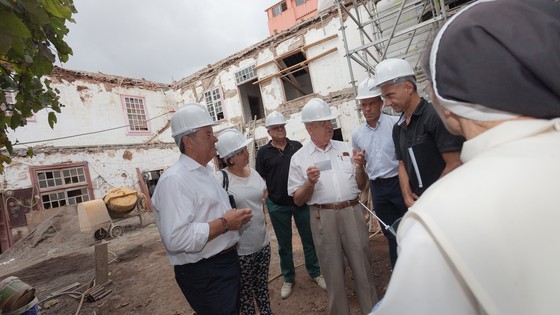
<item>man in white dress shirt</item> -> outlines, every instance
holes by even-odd
[[[434,107],[450,132],[466,137],[461,154],[463,165],[431,186],[406,214],[398,229],[399,258],[386,294],[374,313],[378,315],[402,314],[406,315],[559,314],[560,272],[559,230],[560,215],[558,197],[560,193],[560,82],[560,3],[546,0],[480,0],[458,13],[445,24],[434,40],[428,67],[432,81]]]
[[[214,122],[203,105],[190,103],[178,109],[171,121],[172,135],[181,152],[179,159],[159,179],[152,201],[155,211],[155,219],[170,262],[174,267],[176,281],[192,308],[199,314],[239,314],[239,300],[240,266],[236,247],[239,240],[239,229],[251,219],[251,209],[230,209],[229,199],[227,194],[213,175],[213,169],[208,164],[216,155],[215,143],[217,139],[212,130]]]
[[[319,262],[326,282],[330,314],[335,315],[350,315],[347,297],[344,274],[345,270],[344,256],[346,256],[354,278],[354,284],[362,314],[367,314],[378,300],[374,284],[368,233],[368,229],[362,208],[358,203],[358,196],[363,188],[358,186],[355,176],[355,171],[352,148],[347,143],[330,139],[333,135],[332,119],[336,118],[331,112],[327,103],[320,99],[314,97],[303,107],[301,117],[311,140],[306,142],[301,149],[292,156],[288,180],[288,194],[293,196],[295,203],[300,206],[306,203],[310,206],[311,217],[310,224]],[[356,172],[365,172],[363,167],[359,166]]]

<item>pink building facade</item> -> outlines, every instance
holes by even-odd
[[[270,7],[266,10],[268,17],[268,26],[270,35],[274,35],[295,25],[306,19],[316,15],[317,13],[318,0],[283,0]]]

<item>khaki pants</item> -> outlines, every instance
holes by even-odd
[[[360,306],[361,313],[365,315],[370,313],[374,305],[378,300],[374,284],[371,263],[371,254],[369,245],[368,228],[360,205],[339,209],[341,210],[321,209],[311,206],[311,216],[310,221],[313,238],[322,273],[326,281],[329,303],[330,315],[341,315],[350,314],[345,287],[345,276],[344,255],[345,253],[353,275],[354,283]]]

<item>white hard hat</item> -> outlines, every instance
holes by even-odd
[[[265,122],[265,127],[268,128],[271,126],[278,125],[284,125],[287,123],[286,122],[283,115],[280,113],[276,111],[274,111],[267,115]]]
[[[317,98],[313,98],[308,101],[301,111],[301,119],[304,124],[307,123],[319,121],[324,121],[331,120],[336,118],[336,116],[332,114],[329,106],[326,102],[321,99]]]
[[[412,67],[406,60],[403,59],[393,58],[382,60],[376,67],[375,71],[378,87],[387,83],[396,83],[399,79],[407,77],[414,77],[415,73]]]
[[[233,155],[253,141],[253,138],[247,139],[242,133],[235,129],[227,129],[218,134],[218,141],[216,144],[216,148],[220,157],[223,159],[227,159]]]
[[[212,118],[203,105],[196,103],[187,103],[176,111],[171,120],[171,126],[172,136],[177,144],[179,145],[182,137],[194,132],[201,127],[214,126],[219,123],[214,122]]]
[[[377,85],[375,78],[368,77],[358,85],[358,94],[355,100],[359,100],[377,97],[381,95],[381,91]]]

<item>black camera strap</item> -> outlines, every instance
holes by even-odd
[[[223,181],[222,185],[224,189],[228,192],[229,183],[229,179],[226,171],[222,169],[221,171],[223,175]]]

